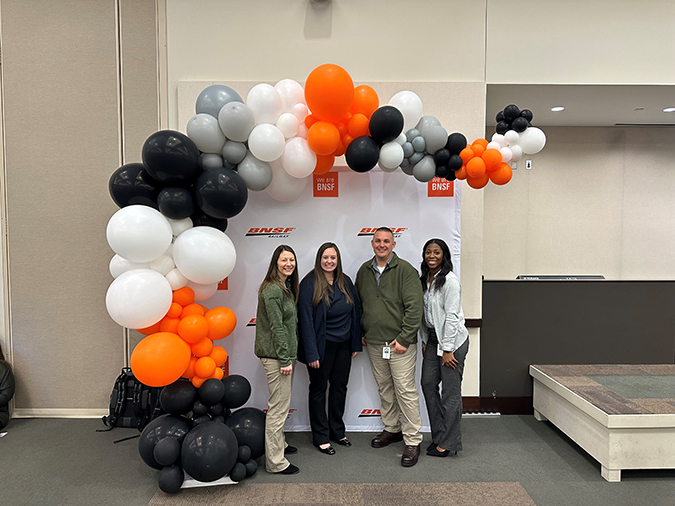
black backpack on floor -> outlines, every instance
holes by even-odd
[[[102,417],[103,423],[111,430],[116,427],[124,427],[137,428],[140,432],[151,421],[162,413],[159,398],[162,387],[149,387],[136,379],[130,368],[123,368],[120,374],[115,381],[110,398],[109,415]]]

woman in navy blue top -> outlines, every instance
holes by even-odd
[[[299,333],[298,360],[306,364],[309,377],[309,413],[314,445],[323,453],[332,455],[336,452],[329,442],[334,441],[344,446],[351,446],[349,439],[345,436],[344,413],[351,361],[362,349],[359,307],[356,291],[350,278],[343,273],[339,249],[334,243],[325,243],[318,249],[314,269],[301,281],[298,302]],[[326,392],[328,388],[328,412],[326,412]]]

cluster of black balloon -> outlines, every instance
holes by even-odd
[[[113,200],[120,208],[136,204],[146,205],[157,209],[167,218],[174,220],[191,218],[194,225],[211,226],[224,232],[227,227],[227,220],[241,212],[247,203],[248,193],[246,185],[240,175],[234,169],[223,167],[210,168],[203,166],[199,150],[191,139],[180,132],[169,130],[154,132],[145,142],[142,149],[142,163],[133,163],[125,164],[114,172],[109,181],[109,191]]]
[[[349,144],[346,150],[345,155],[346,162],[349,167],[356,172],[364,173],[372,169],[377,164],[380,157],[380,148],[385,144],[393,141],[401,134],[404,124],[404,119],[402,113],[396,108],[392,106],[383,106],[374,111],[369,122],[369,129],[370,135],[357,137]]]
[[[524,132],[527,128],[532,126],[533,113],[528,109],[520,110],[516,104],[510,104],[496,114],[496,119],[497,123],[495,129],[498,134],[505,134],[508,130],[513,130],[519,133]]]
[[[198,390],[188,381],[180,380],[163,388],[160,397],[160,404],[167,413],[150,422],[142,432],[139,442],[139,454],[146,464],[160,471],[158,480],[159,488],[166,493],[175,493],[179,491],[187,474],[198,481],[213,482],[228,475],[232,481],[238,482],[258,471],[256,460],[264,454],[264,439],[265,413],[256,408],[243,408],[230,413],[230,409],[235,409],[246,403],[251,393],[250,383],[243,376],[232,375],[219,380],[213,378],[205,381]]]

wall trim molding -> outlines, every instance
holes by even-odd
[[[101,417],[109,414],[109,409],[73,408],[15,408],[12,413],[12,419],[23,418],[55,418],[74,419],[78,418],[85,419],[101,418]]]

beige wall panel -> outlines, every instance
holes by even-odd
[[[124,163],[141,162],[141,148],[148,136],[159,129],[158,98],[157,48],[156,44],[157,26],[155,0],[120,0],[121,57],[122,66],[124,141]]]
[[[6,0],[2,2],[3,72],[6,142],[11,313],[15,372],[17,379],[16,408],[105,408],[113,381],[122,363],[121,329],[108,317],[103,300],[111,279],[106,267],[112,255],[105,241],[105,224],[116,208],[106,192],[108,179],[119,163],[115,14],[114,3],[108,0],[60,2]]]
[[[585,0],[514,0],[510,1],[492,0],[488,2],[487,83],[590,84],[675,84],[675,3],[671,0],[618,1],[614,0],[589,1]]]

